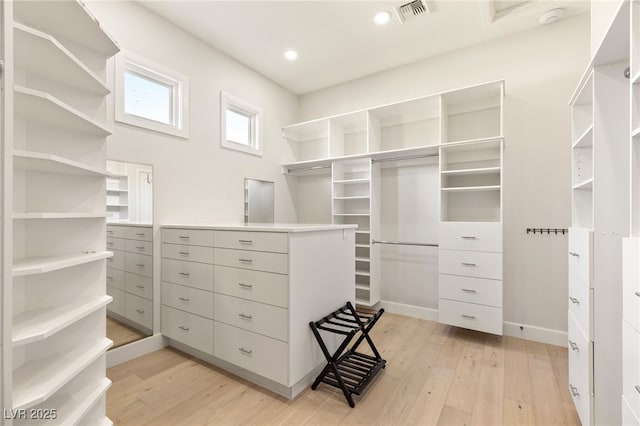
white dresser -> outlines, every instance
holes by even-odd
[[[107,249],[115,254],[107,262],[107,293],[113,297],[113,302],[108,305],[107,311],[110,316],[148,334],[152,334],[153,324],[153,231],[152,225],[115,224],[107,224]]]
[[[340,307],[347,301],[354,302],[355,227],[351,225],[277,225],[199,226],[165,225],[162,232],[162,332],[174,346],[291,399],[311,382],[324,359],[313,337],[308,324]]]

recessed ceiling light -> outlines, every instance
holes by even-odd
[[[379,11],[374,17],[374,22],[378,25],[383,26],[381,25],[385,25],[389,22],[391,15],[388,11]]]
[[[286,59],[293,61],[293,60],[297,59],[298,54],[297,53],[295,50],[290,49],[290,50],[285,51],[284,55]]]
[[[543,25],[550,24],[555,22],[565,15],[566,11],[562,8],[558,8],[547,11],[538,18],[539,24]]]

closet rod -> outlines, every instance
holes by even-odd
[[[437,154],[427,154],[410,156],[396,157],[391,158],[373,159],[372,161],[373,163],[382,162],[392,161],[405,160],[421,158],[432,157],[437,157],[440,155],[436,153]]]
[[[383,244],[398,245],[419,246],[435,247],[439,247],[439,244],[422,243],[408,242],[390,241],[386,241],[372,240],[372,244]]]
[[[303,171],[316,170],[330,168],[332,167],[330,165],[326,165],[324,166],[314,166],[310,167],[298,168],[290,169],[292,168],[287,168],[287,173],[289,174],[294,173],[299,171]]]

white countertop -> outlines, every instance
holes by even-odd
[[[271,224],[269,223],[251,223],[247,224],[239,223],[233,223],[231,224],[165,224],[160,227],[165,228],[192,229],[226,230],[241,231],[272,232],[287,232],[291,233],[304,232],[310,232],[347,229],[355,229],[358,225],[350,224],[343,225],[327,224],[300,224],[278,223]]]
[[[107,221],[106,225],[111,226],[130,226],[143,227],[147,227],[151,228],[153,224],[147,223],[127,222],[123,221],[117,222],[111,222]]]

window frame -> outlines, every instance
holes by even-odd
[[[115,121],[145,129],[186,139],[189,138],[189,78],[166,67],[153,62],[133,53],[123,51],[116,56],[115,65]],[[125,73],[128,71],[143,78],[169,87],[171,91],[170,114],[170,124],[164,123],[125,112]]]
[[[262,157],[264,148],[263,139],[263,124],[262,109],[259,107],[232,95],[224,91],[221,91],[220,116],[220,142],[222,147]],[[248,145],[228,140],[226,137],[227,129],[226,120],[227,110],[250,117],[250,142]]]

